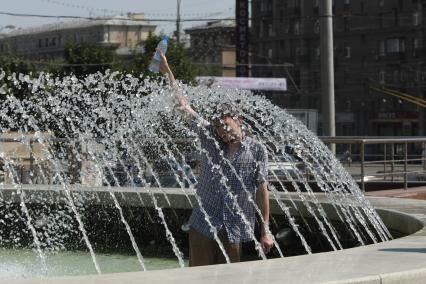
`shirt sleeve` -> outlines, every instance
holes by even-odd
[[[197,113],[197,114],[193,116],[190,125],[190,129],[197,134],[197,135],[200,140],[202,146],[204,147],[208,144],[209,138],[208,140],[208,135],[212,135],[213,131],[213,128],[211,124]]]
[[[256,185],[258,189],[263,184],[268,182],[268,152],[265,146],[261,145],[258,156],[257,163],[257,170]]]

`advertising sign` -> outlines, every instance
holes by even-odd
[[[198,77],[196,78],[199,84],[210,86],[219,86],[227,88],[232,88],[252,90],[282,91],[287,91],[287,82],[285,78],[264,78],[242,77],[211,77]]]

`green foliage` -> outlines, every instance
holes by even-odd
[[[113,49],[108,48],[101,46],[97,44],[85,43],[80,44],[68,44],[65,48],[65,60],[68,65],[64,65],[63,71],[66,73],[72,73],[79,77],[84,75],[99,72],[97,71],[103,72],[108,69],[119,69],[120,67],[118,63]]]
[[[36,72],[36,68],[34,64],[28,61],[23,58],[16,56],[7,56],[0,56],[0,68],[4,73],[4,77],[0,81],[0,86],[1,90],[0,95],[0,100],[5,99],[6,93],[6,89],[11,91],[8,93],[13,93],[17,99],[23,99],[27,98],[31,96],[30,90],[26,86],[26,82],[21,85],[17,85],[13,84],[13,80],[7,80],[7,77],[12,76],[18,77],[20,73],[21,74],[33,74]]]
[[[195,83],[195,78],[197,71],[192,64],[191,60],[187,54],[182,44],[178,44],[174,39],[169,39],[167,54],[166,55],[170,66],[176,78],[186,83],[192,84]],[[162,37],[160,36],[152,35],[144,42],[145,52],[141,54],[136,54],[134,59],[135,65],[134,71],[154,78],[162,75],[159,74],[154,74],[149,71],[148,68],[149,65],[156,48]]]
[[[12,74],[13,72],[17,73],[28,74],[35,71],[36,69],[34,65],[30,62],[22,58],[13,56],[4,56],[0,57],[0,68],[7,74]]]

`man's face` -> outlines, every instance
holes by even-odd
[[[228,144],[241,142],[240,141],[242,140],[242,135],[241,122],[229,116],[224,116],[220,122],[216,123],[215,128],[216,132],[218,135],[223,141],[223,142]]]

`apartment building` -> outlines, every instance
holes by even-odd
[[[335,84],[336,128],[337,135],[426,135],[424,108],[402,98],[378,92],[375,88],[385,88],[405,93],[418,98],[426,98],[426,77],[425,46],[426,35],[425,22],[426,0],[334,0],[333,5]],[[271,95],[276,103],[287,108],[321,109],[320,52],[320,17],[319,4],[321,0],[252,0],[252,21],[251,52],[260,55],[252,57],[252,63],[262,63],[271,62],[275,64],[288,63],[295,64],[290,71],[295,84],[289,84],[290,92],[284,95]],[[252,70],[253,76],[286,77],[286,69],[263,66]]]
[[[156,26],[149,23],[143,20],[143,14],[135,14],[128,17],[105,18],[101,18],[93,20],[83,20],[64,22],[23,29],[16,29],[0,37],[0,55],[12,53],[21,55],[36,60],[53,60],[62,58],[64,53],[64,48],[67,43],[95,43],[116,50],[118,55],[125,55],[130,53],[154,31]]]

